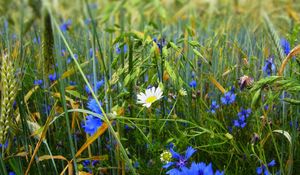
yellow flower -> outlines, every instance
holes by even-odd
[[[163,93],[159,87],[155,88],[156,87],[153,87],[148,89],[144,92],[146,93],[141,93],[137,95],[138,100],[137,103],[142,104],[144,104],[142,105],[148,108],[152,105],[151,104],[158,100],[162,98],[162,95]]]
[[[160,159],[162,163],[167,163],[171,161],[172,155],[170,151],[164,150],[166,151],[162,151],[164,152],[160,154]]]

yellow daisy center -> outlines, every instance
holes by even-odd
[[[152,103],[157,100],[157,97],[155,96],[151,96],[146,99],[146,103]]]

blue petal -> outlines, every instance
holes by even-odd
[[[262,167],[258,167],[256,168],[256,172],[258,175],[262,174],[263,170]]]
[[[196,151],[196,150],[191,147],[188,147],[186,151],[185,158],[186,160],[190,158]]]
[[[275,160],[272,160],[272,161],[268,163],[268,167],[272,167],[276,165],[276,164]]]
[[[174,162],[169,162],[162,167],[166,169],[167,169],[171,166],[174,165]]]
[[[224,175],[224,171],[220,172],[222,171],[217,170],[215,174],[216,175]]]
[[[179,170],[175,168],[173,169],[172,169],[167,172],[166,173],[166,174],[171,175],[181,175],[181,174],[180,170]]]
[[[180,154],[174,151],[173,148],[170,148],[170,151],[172,155],[172,158],[179,159],[180,159],[181,155],[180,157]]]
[[[213,175],[214,173],[213,174],[212,164],[210,163],[211,164],[207,165],[203,172],[204,175]]]

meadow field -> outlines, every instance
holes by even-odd
[[[0,122],[0,175],[144,175],[300,175],[300,55],[300,0],[72,0],[0,0],[0,93],[1,97]]]

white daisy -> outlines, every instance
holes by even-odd
[[[155,88],[156,87],[153,87],[148,89],[144,92],[146,93],[141,93],[137,95],[138,100],[137,103],[142,104],[144,104],[142,105],[148,108],[152,105],[151,104],[158,100],[162,98],[162,95],[163,93],[159,87]]]

